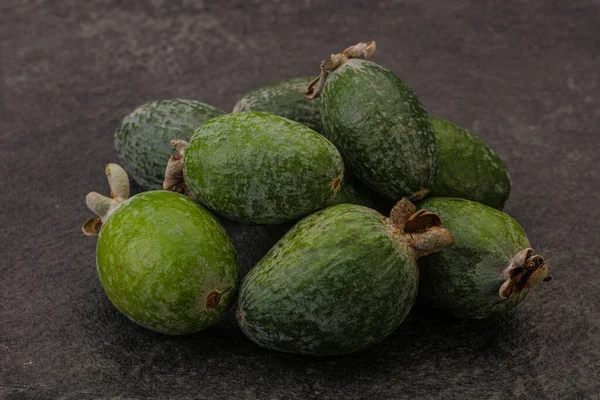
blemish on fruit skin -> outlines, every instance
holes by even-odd
[[[334,190],[337,190],[340,185],[342,178],[343,177],[339,176],[333,181],[332,186]]]
[[[205,305],[207,309],[212,309],[216,308],[219,304],[222,296],[221,295],[218,291],[214,290],[207,296]]]
[[[244,313],[240,306],[238,308],[235,313],[235,316],[237,320],[241,323],[243,322],[244,318]]]
[[[410,199],[414,201],[422,199],[427,194],[427,190],[424,188],[422,188],[418,191],[413,193]]]

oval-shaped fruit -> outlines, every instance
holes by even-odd
[[[235,250],[223,227],[213,215],[199,204],[180,194],[166,191],[148,191],[126,199],[127,195],[108,199],[96,193],[88,195],[88,206],[101,215],[103,224],[99,234],[96,254],[97,268],[100,281],[107,295],[116,308],[133,321],[149,329],[162,333],[176,335],[196,332],[211,326],[228,310],[234,299],[238,281],[238,264]],[[111,175],[127,176],[118,166],[108,165],[107,172]],[[123,193],[115,185],[111,183],[111,193]],[[90,233],[87,223],[84,231]]]
[[[174,153],[171,144],[171,140],[177,138],[184,140],[189,140],[196,129],[206,121],[224,113],[223,111],[198,101],[178,99],[170,99],[151,102],[143,105],[124,117],[119,125],[115,134],[115,147],[125,168],[137,183],[145,189],[161,189],[168,158]]]
[[[370,190],[349,174],[345,173],[338,194],[325,205],[330,206],[338,204],[356,204],[371,208],[376,208],[374,199]],[[273,243],[277,241],[290,229],[298,222],[297,220],[273,225],[263,225],[259,227],[261,232]]]
[[[348,204],[336,205],[308,216],[296,224],[264,257],[249,273],[241,286],[236,316],[243,333],[261,346],[282,351],[315,355],[343,354],[361,350],[385,338],[404,321],[416,298],[418,282],[417,258],[451,244],[452,238],[443,227],[435,214],[424,212],[413,214],[415,207],[404,199],[395,206],[390,219],[369,208]]]
[[[307,88],[313,79],[310,77],[301,77],[277,82],[249,93],[240,98],[234,107],[233,112],[248,111],[261,111],[282,116],[301,123],[305,125],[319,133],[323,131],[321,117],[319,110],[319,100],[312,101],[304,97]]]
[[[438,150],[439,166],[436,182],[429,195],[439,197],[455,197],[473,200],[497,209],[502,209],[510,194],[511,182],[507,168],[501,159],[488,145],[475,135],[460,127],[447,121],[432,117],[431,119],[435,132]]]
[[[300,123],[272,114],[250,111],[223,115],[207,122],[200,127],[193,136],[183,155],[183,175],[188,189],[202,204],[229,219],[252,224],[275,224],[295,219],[321,208],[338,193],[343,174],[343,161],[335,146],[322,136]]]
[[[448,248],[419,260],[420,276],[419,295],[423,302],[461,318],[483,319],[503,313],[517,306],[525,297],[530,289],[546,279],[547,267],[543,257],[534,254],[526,234],[523,229],[514,219],[498,210],[473,201],[455,198],[430,198],[420,202],[420,207],[438,214],[456,241],[455,246]]]
[[[434,132],[427,112],[417,97],[402,80],[390,71],[375,63],[362,59],[352,57],[358,45],[350,48],[340,55],[334,55],[330,61],[321,95],[321,112],[325,136],[333,142],[342,154],[347,169],[381,195],[393,200],[405,197],[417,200],[425,196],[433,186],[437,172],[438,162]],[[360,53],[355,57],[365,57],[370,54]]]

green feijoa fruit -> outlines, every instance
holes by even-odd
[[[350,174],[345,173],[339,190],[335,198],[331,199],[325,206],[330,206],[338,204],[355,204],[365,206],[371,208],[376,208],[371,190],[362,184]],[[277,241],[291,228],[298,222],[297,220],[273,225],[262,225],[259,227],[264,236],[273,243]]]
[[[94,192],[87,195],[86,203],[101,218],[89,220],[83,228],[85,234],[97,234],[100,221],[102,225],[99,233],[96,254],[97,269],[100,281],[107,295],[116,308],[133,321],[151,330],[166,334],[181,335],[200,331],[214,324],[230,307],[234,299],[238,281],[238,264],[235,250],[227,234],[216,218],[199,204],[178,193],[163,191],[147,191],[128,198],[129,190],[127,174],[117,165],[109,164],[106,169],[110,184],[112,199]]]
[[[183,154],[183,161],[174,156],[170,162],[163,187],[167,189],[178,188],[181,176],[181,164],[187,190],[200,202],[228,219],[251,224],[275,224],[295,219],[321,208],[337,194],[343,177],[343,161],[335,146],[322,136],[300,123],[276,115],[260,112],[249,111],[223,115],[206,122],[194,134],[189,144],[175,141],[175,145]]]
[[[426,199],[419,204],[420,208],[437,213],[444,220],[444,225],[456,240],[455,246],[448,248],[419,260],[420,276],[419,295],[422,302],[460,318],[479,319],[495,316],[513,308],[523,301],[529,290],[547,278],[547,266],[542,256],[535,254],[523,229],[514,219],[502,212],[479,203],[463,199],[439,197]]]
[[[501,159],[488,145],[475,135],[456,125],[444,120],[432,117],[431,121],[434,128],[438,148],[439,166],[436,182],[429,195],[437,197],[455,197],[473,200],[497,209],[502,209],[510,194],[511,182],[507,168]]]
[[[124,166],[136,182],[146,190],[162,188],[162,184],[168,159],[173,153],[171,140],[177,138],[184,140],[189,140],[196,129],[206,121],[224,113],[225,112],[199,101],[176,99],[170,99],[151,102],[143,105],[124,117],[119,125],[115,134],[115,147]]]
[[[313,101],[304,97],[307,88],[313,79],[309,77],[303,77],[277,82],[249,93],[240,98],[234,107],[233,112],[248,111],[261,111],[282,116],[301,123],[305,125],[319,133],[323,131],[319,107],[320,101]]]
[[[418,282],[417,258],[452,244],[452,239],[435,214],[423,211],[415,213],[415,205],[404,199],[395,206],[389,219],[376,211],[359,205],[343,204],[328,207],[301,220],[279,241],[247,275],[241,286],[236,317],[244,334],[261,346],[281,351],[314,355],[328,355],[349,353],[361,350],[383,339],[402,323],[416,299]]]
[[[416,200],[425,196],[433,186],[438,168],[437,151],[434,132],[427,112],[417,97],[402,80],[390,71],[375,63],[362,59],[372,56],[375,44],[359,43],[321,63],[322,72],[317,89],[309,88],[307,96],[312,97],[321,96],[321,113],[325,136],[334,143],[342,155],[347,169],[381,195],[393,200],[405,197]]]

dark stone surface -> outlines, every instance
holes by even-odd
[[[598,199],[600,192],[600,3],[596,1],[410,1],[360,2],[274,1],[261,2],[129,1],[4,1],[0,3],[0,349],[0,397],[16,399],[74,398],[193,398],[332,399],[525,398],[600,399],[600,268]],[[362,353],[339,358],[313,359],[260,349],[240,334],[231,316],[206,332],[186,337],[166,337],[135,326],[114,309],[99,286],[94,263],[95,239],[82,236],[80,226],[90,215],[83,201],[88,190],[107,191],[103,165],[117,160],[111,137],[121,117],[142,103],[156,99],[178,97],[203,100],[228,110],[242,94],[275,80],[317,73],[319,60],[353,43],[373,39],[379,44],[376,60],[399,74],[417,92],[431,113],[451,120],[479,134],[505,159],[514,180],[514,191],[506,209],[527,229],[535,249],[546,256],[555,280],[532,292],[522,306],[498,321],[461,322],[415,315],[387,340]],[[265,243],[254,229],[229,224],[246,271],[265,249]]]

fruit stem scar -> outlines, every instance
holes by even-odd
[[[208,309],[213,309],[217,307],[220,303],[221,297],[222,297],[221,293],[216,290],[213,290],[206,298],[205,307]]]
[[[402,237],[415,252],[417,258],[439,251],[454,244],[454,239],[448,230],[443,227],[440,217],[435,213],[424,210],[416,211],[415,205],[407,199],[403,197],[392,209],[390,213],[390,219],[394,227],[393,233],[400,231]]]
[[[367,59],[373,56],[376,49],[376,44],[374,40],[370,42],[361,42],[347,48],[338,54],[332,54],[329,60],[323,60],[320,64],[320,75],[310,83],[305,95],[306,98],[310,99],[314,99],[319,97],[329,73],[343,65],[350,59],[354,58]]]
[[[514,294],[520,294],[523,290],[535,287],[542,281],[546,282],[552,279],[547,274],[547,265],[544,259],[541,255],[535,255],[533,248],[526,248],[517,253],[513,258],[510,265],[505,269],[504,274],[506,280],[500,288],[499,293],[502,300],[505,300]]]

